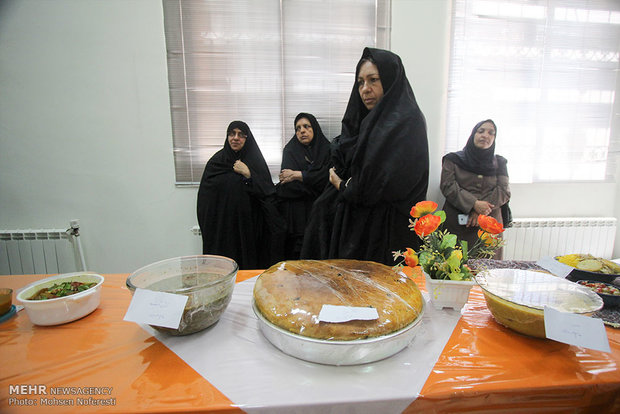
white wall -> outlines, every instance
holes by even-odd
[[[68,227],[70,218],[81,219],[82,242],[89,267],[102,273],[129,272],[153,261],[175,256],[200,253],[200,241],[188,229],[195,224],[195,189],[175,189],[162,6],[160,0],[116,0],[106,1],[84,0],[2,1],[0,15],[0,229]]]
[[[447,90],[447,73],[449,61],[451,0],[392,0],[392,50],[400,55],[406,67],[407,75],[416,95],[419,104],[427,119],[428,127],[431,161],[430,179],[428,197],[442,205],[444,199],[438,188],[443,152],[443,138],[445,133]],[[620,217],[620,166],[614,182],[605,183],[512,184],[511,209],[515,217],[572,217],[605,216]],[[620,231],[618,231],[614,251],[614,257],[620,257]],[[480,113],[480,119],[484,119],[486,115]],[[620,97],[620,90],[615,94]],[[469,134],[469,130],[463,134]]]
[[[143,265],[169,257],[200,253],[200,240],[188,230],[196,224],[195,211],[196,188],[175,188],[162,9],[160,0],[3,0],[0,4],[0,229],[66,227],[72,218],[80,219],[86,259],[91,269],[103,273],[128,273]],[[438,183],[444,131],[449,37],[449,0],[393,0],[392,49],[401,56],[420,105],[427,118],[431,153],[431,177],[429,198],[440,201]],[[602,215],[619,215],[618,184],[583,184],[513,186],[512,208],[515,216]],[[620,256],[620,245],[617,241],[615,257]]]

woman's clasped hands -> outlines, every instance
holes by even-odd
[[[279,181],[284,184],[287,183],[297,180],[299,181],[303,181],[303,179],[302,172],[289,169],[284,169],[280,172],[279,177]]]
[[[474,227],[478,225],[478,215],[490,215],[492,210],[495,206],[493,204],[483,200],[475,200],[473,211],[469,214],[468,218],[467,227]]]
[[[236,173],[240,174],[247,179],[248,179],[252,176],[248,167],[244,162],[240,160],[236,160],[233,165],[233,169]]]

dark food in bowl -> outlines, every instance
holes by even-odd
[[[607,283],[595,281],[585,280],[578,280],[577,283],[586,287],[587,287],[596,293],[602,298],[605,305],[610,306],[617,306],[620,302],[620,289],[617,287]]]
[[[68,296],[84,291],[96,285],[98,283],[86,283],[75,281],[68,281],[55,284],[50,287],[42,289],[29,298],[29,300],[45,300]]]
[[[194,274],[192,275],[182,275],[160,281],[146,287],[146,289],[156,291],[162,291],[174,293],[188,293],[195,292],[192,294],[187,294],[188,298],[178,330],[164,327],[152,326],[156,329],[172,335],[185,335],[197,332],[207,328],[219,320],[219,318],[231,300],[231,294],[232,290],[229,283],[219,283],[220,286],[212,286],[207,298],[196,289],[209,283],[209,281],[217,280],[222,275],[214,274]]]
[[[232,297],[238,266],[234,260],[222,256],[208,255],[198,255],[173,258],[154,263],[137,270],[128,277],[126,283],[132,293],[138,288],[147,290],[164,292],[187,296],[188,298],[178,329],[174,329],[150,325],[155,329],[176,336],[191,334],[202,330],[216,323],[228,305]]]

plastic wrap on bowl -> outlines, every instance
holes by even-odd
[[[136,288],[185,295],[188,299],[178,328],[174,329],[155,326],[153,328],[172,335],[186,335],[203,330],[217,322],[229,303],[231,299],[238,267],[237,263],[233,260],[222,256],[208,255],[197,255],[171,258],[142,267],[131,274],[126,281],[127,286],[133,293]]]
[[[476,281],[482,288],[488,308],[498,322],[518,332],[535,337],[545,338],[544,317],[544,307],[547,306],[560,311],[586,315],[590,315],[603,307],[603,302],[600,297],[588,289],[564,279],[548,274],[534,271],[511,269],[493,269],[479,273],[476,277]]]
[[[308,361],[322,364],[343,366],[370,363],[392,356],[407,347],[414,338],[421,325],[424,308],[415,320],[402,329],[387,335],[365,339],[340,341],[334,340],[325,340],[311,338],[289,332],[273,324],[266,319],[257,308],[254,300],[252,305],[259,322],[259,328],[268,341],[283,352],[294,357]]]
[[[350,260],[301,260],[281,262],[262,273],[257,280],[254,289],[254,305],[259,319],[268,322],[260,327],[266,337],[277,347],[290,354],[293,348],[306,349],[308,354],[295,354],[299,358],[316,362],[343,365],[353,363],[348,359],[326,361],[313,350],[320,346],[319,341],[349,343],[389,336],[414,326],[423,313],[424,301],[416,284],[404,274],[395,272],[392,268],[373,262]],[[338,322],[322,319],[321,312],[327,304],[344,312],[361,312],[371,309],[375,316],[368,319],[353,317]],[[356,358],[357,363],[367,362],[365,358]],[[283,350],[280,345],[286,342],[290,343]],[[382,346],[376,343],[372,346]]]

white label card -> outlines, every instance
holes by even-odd
[[[611,352],[607,335],[603,322],[601,319],[565,312],[561,312],[545,306],[544,309],[544,321],[546,334],[547,338],[560,342],[605,352]]]
[[[323,305],[319,315],[319,321],[334,323],[339,323],[354,320],[374,320],[379,318],[377,310],[371,307],[355,307],[331,305]]]
[[[141,289],[136,289],[125,316],[123,320],[139,323],[177,329],[179,326],[188,298],[187,296]]]
[[[566,278],[569,274],[574,268],[560,262],[556,260],[552,257],[548,256],[549,257],[544,257],[538,260],[536,264],[542,267],[546,270],[555,275],[561,277]]]

